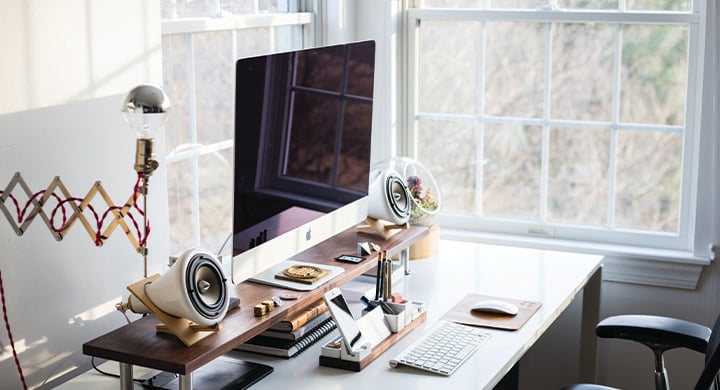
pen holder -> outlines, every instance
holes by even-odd
[[[400,304],[387,302],[386,305],[393,309],[394,314],[384,314],[385,320],[388,327],[392,333],[396,333],[404,329],[407,324],[411,321],[411,310],[408,308],[409,304],[407,303]]]

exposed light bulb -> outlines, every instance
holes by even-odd
[[[121,111],[125,120],[131,128],[135,130],[137,136],[135,170],[149,176],[158,166],[154,153],[154,141],[167,116],[170,106],[170,101],[167,95],[160,87],[150,84],[144,84],[134,88],[126,95]]]

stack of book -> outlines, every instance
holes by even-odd
[[[295,356],[322,338],[336,328],[336,324],[332,318],[324,301],[320,300],[294,316],[279,322],[262,333],[236,348],[237,350],[253,352],[288,358]]]

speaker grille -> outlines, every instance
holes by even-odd
[[[387,201],[393,213],[400,218],[405,218],[409,216],[410,212],[410,203],[408,197],[408,192],[405,184],[397,175],[390,175],[387,177],[386,190]]]
[[[194,308],[204,317],[211,320],[216,319],[224,315],[224,310],[228,297],[226,282],[221,269],[213,260],[201,254],[195,254],[189,261],[185,276],[189,299]]]

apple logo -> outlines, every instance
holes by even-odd
[[[311,229],[309,227],[305,235],[305,237],[306,241],[310,241],[312,237]]]

